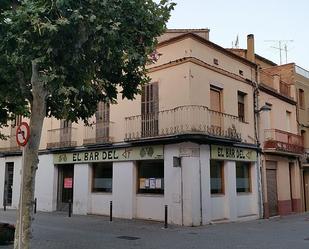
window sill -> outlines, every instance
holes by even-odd
[[[218,197],[223,197],[226,195],[223,193],[220,193],[216,194],[211,194],[211,197],[215,198]]]
[[[112,195],[112,192],[91,192],[91,194],[96,195]]]
[[[136,197],[158,197],[163,198],[164,196],[164,194],[159,194],[145,193],[138,193],[137,192]]]
[[[245,196],[250,195],[253,193],[251,192],[237,192],[237,196]]]

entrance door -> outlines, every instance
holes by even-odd
[[[305,171],[304,172],[304,186],[305,202],[305,210],[308,211],[309,211],[309,170]]]
[[[69,207],[69,202],[73,203],[73,187],[74,169],[74,165],[65,165],[63,166],[59,166],[58,171],[58,201],[57,210],[60,211],[68,211]]]
[[[14,163],[12,162],[7,162],[5,166],[5,175],[4,192],[4,196],[3,203],[7,205],[7,206],[11,206],[12,204],[12,189],[13,183],[14,167]]]
[[[277,170],[275,169],[266,169],[267,187],[267,193],[269,209],[269,214],[270,216],[274,216],[278,215],[278,206],[277,187]]]

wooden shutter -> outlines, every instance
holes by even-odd
[[[109,138],[109,134],[110,114],[110,107],[109,103],[100,102],[98,105],[97,111],[95,115],[96,115],[96,142],[108,142]]]
[[[146,137],[155,136],[158,134],[158,123],[159,101],[159,91],[158,82],[156,82],[143,86],[142,90],[141,103],[141,109],[142,133],[141,131],[142,137]]]

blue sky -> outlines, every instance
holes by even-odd
[[[293,40],[293,42],[282,42],[282,47],[286,43],[288,51],[288,58],[287,62],[296,62],[297,65],[309,70],[309,0],[258,0],[254,1],[250,0],[218,0],[214,1],[206,0],[173,0],[177,5],[168,24],[168,28],[210,28],[210,40],[224,47],[231,47],[238,34],[239,36],[239,48],[246,48],[246,36],[251,33],[255,35],[255,47],[257,53],[279,64],[280,61],[279,50],[271,47],[279,47],[278,42],[268,42],[265,40]],[[282,53],[282,63],[286,62],[284,50]]]

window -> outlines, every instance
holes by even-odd
[[[210,163],[210,169],[211,187],[211,194],[224,194],[224,173],[223,171],[224,167],[224,163],[223,161],[211,160]]]
[[[286,112],[286,117],[287,123],[286,121],[287,127],[286,128],[288,129],[286,131],[290,132],[291,130],[291,112],[287,111]]]
[[[250,171],[251,167],[250,163],[246,162],[236,162],[236,183],[237,193],[244,193],[251,192],[251,180]]]
[[[239,70],[239,73],[242,77],[243,75],[243,71],[241,70]]]
[[[155,136],[158,134],[158,120],[159,104],[159,100],[158,96],[159,92],[158,87],[158,82],[156,82],[143,86],[142,90],[141,101],[142,126],[142,137],[146,137]]]
[[[213,62],[215,65],[219,65],[218,59],[214,58],[213,61]]]
[[[239,119],[241,122],[245,122],[245,105],[246,93],[245,93],[238,91],[238,115]]]
[[[21,115],[17,115],[13,121],[12,122],[12,127],[15,127],[21,125],[22,121],[22,116]]]
[[[298,95],[299,107],[304,109],[305,107],[304,91],[303,89],[299,89],[298,91]]]
[[[162,160],[157,160],[155,161],[143,161],[139,162],[138,167],[138,193],[162,194],[164,194],[164,161]]]
[[[92,192],[112,192],[112,188],[113,168],[113,164],[111,163],[95,163],[94,165],[93,163],[93,168],[92,187]]]

